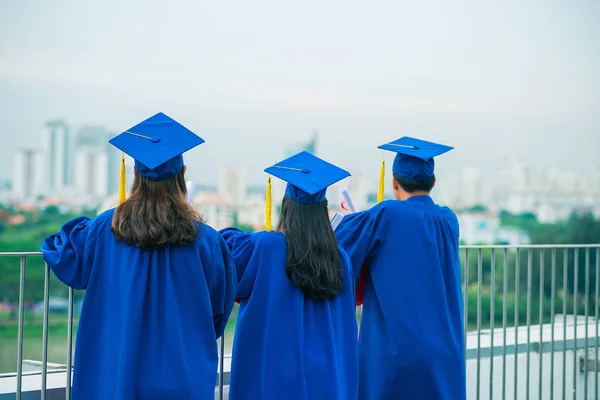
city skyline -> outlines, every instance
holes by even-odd
[[[14,175],[14,164],[13,155],[22,151],[40,150],[47,134],[46,129],[64,124],[71,141],[71,147],[83,148],[88,147],[105,148],[109,155],[107,162],[110,170],[108,174],[109,188],[106,193],[110,194],[118,190],[117,179],[120,163],[120,151],[112,146],[107,141],[118,134],[117,130],[107,128],[103,125],[96,122],[85,122],[73,128],[66,117],[45,119],[41,124],[42,136],[37,138],[29,145],[16,146],[8,160],[12,160],[10,174],[0,175],[0,181],[12,182]],[[508,155],[498,160],[498,165],[489,164],[480,168],[468,162],[454,162],[455,168],[451,169],[436,167],[436,175],[444,180],[449,177],[452,182],[456,180],[456,174],[474,174],[484,181],[493,181],[496,177],[497,172],[505,163],[517,161],[526,163],[529,173],[537,177],[541,177],[551,171],[560,174],[562,170],[573,174],[575,183],[585,179],[587,175],[594,175],[600,168],[600,160],[583,160],[584,168],[579,168],[575,165],[565,168],[552,164],[539,164],[537,168],[533,168],[534,160],[512,155]],[[289,156],[298,151],[305,150],[314,152],[321,137],[317,129],[313,129],[302,136],[296,136],[280,142],[281,148],[272,150],[276,155],[272,158],[277,161]],[[187,163],[187,159],[193,151],[186,153],[186,161],[188,166],[189,176],[201,176],[199,183],[212,186],[218,186],[221,179],[220,174],[207,175],[200,171],[191,164]],[[265,180],[262,167],[259,172],[246,170],[248,181],[251,186],[263,185]],[[245,158],[240,160],[224,160],[215,167],[222,167],[233,166],[243,168]],[[379,165],[381,161],[381,151],[376,149],[372,151],[379,154],[379,161],[368,169],[375,171],[373,185],[377,184]],[[390,152],[383,152],[386,162],[386,174],[391,173],[391,165],[395,154]],[[76,173],[74,167],[63,166],[72,170],[68,172],[68,182],[73,184]],[[125,154],[128,168],[128,176],[133,165],[133,159]],[[436,159],[436,164],[444,164],[444,157]],[[359,169],[357,175],[364,177],[365,173]],[[349,166],[342,166],[347,169],[358,170]]]
[[[443,181],[434,189],[432,196],[438,204],[451,206],[457,213],[463,241],[468,244],[482,241],[518,244],[529,243],[530,237],[521,230],[499,226],[501,211],[517,214],[532,213],[539,223],[554,223],[567,220],[574,212],[592,212],[596,218],[600,218],[600,167],[583,176],[568,170],[550,168],[542,175],[533,173],[527,162],[510,157],[496,173],[494,180],[486,180],[477,168],[466,166],[449,181]],[[42,146],[19,150],[14,156],[15,172],[12,191],[0,191],[1,196],[10,206],[27,209],[36,208],[42,210],[49,205],[57,206],[62,210],[94,209],[99,213],[118,204],[117,194],[108,190],[110,169],[108,163],[111,153],[117,161],[119,153],[103,143],[107,130],[99,125],[85,125],[73,130],[65,121],[54,120],[45,124],[46,129],[41,140]],[[253,186],[247,179],[247,171],[233,163],[217,167],[218,184],[209,185],[188,175],[185,179],[194,181],[194,195],[188,199],[209,224],[218,229],[237,224],[262,230],[265,206],[265,185]],[[348,178],[330,187],[327,194],[331,215],[340,208],[342,198],[340,189],[347,185],[356,206],[360,211],[376,204],[375,183],[359,174]],[[305,141],[294,141],[284,153],[288,155],[303,150],[314,152],[319,147],[317,134]],[[273,179],[273,196],[276,206],[284,194],[285,182]],[[128,157],[127,187],[131,186],[132,160]],[[75,166],[73,176],[65,172],[69,163]],[[273,220],[278,221],[278,206],[273,211]],[[391,198],[391,189],[387,185],[386,198]],[[76,135],[68,135],[69,131],[76,131]],[[47,192],[38,191],[42,186]]]
[[[69,207],[88,207],[105,209],[116,205],[117,180],[121,154],[107,142],[113,134],[102,125],[89,123],[75,128],[63,119],[46,120],[38,145],[20,149],[13,155],[14,170],[12,190],[8,197],[13,204],[36,202],[39,196],[51,197],[51,201]],[[459,211],[482,205],[493,212],[487,216],[476,216],[473,223],[482,218],[498,218],[497,213],[502,210],[515,214],[534,213],[541,222],[553,222],[567,219],[573,211],[591,211],[600,218],[600,166],[588,170],[586,174],[578,174],[571,170],[552,167],[539,172],[533,171],[527,161],[514,157],[507,158],[491,179],[486,177],[478,168],[465,166],[449,177],[443,174],[432,195],[435,201]],[[230,163],[216,166],[217,183],[212,185],[209,179],[198,179],[192,174],[187,174],[186,179],[194,182],[197,189],[190,201],[211,219],[224,226],[237,218],[258,227],[264,211],[264,181],[257,185],[249,181],[247,171],[237,164]],[[341,201],[339,188],[348,185],[358,208],[363,209],[375,203],[376,180],[356,174],[329,188],[328,197],[333,211]],[[305,141],[295,140],[283,151],[286,157],[303,150],[315,153],[320,146],[318,133],[314,131]],[[274,199],[278,199],[283,195],[285,183],[275,178],[273,182]],[[131,186],[133,175],[133,160],[126,155],[127,187]],[[387,163],[386,197],[391,198],[390,177],[391,163]],[[487,234],[501,234],[496,229]]]

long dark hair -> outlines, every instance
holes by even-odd
[[[145,178],[138,173],[135,174],[130,197],[116,208],[112,221],[111,230],[117,240],[129,245],[134,245],[141,249],[153,249],[168,246],[180,246],[192,243],[196,240],[198,223],[203,221],[199,215],[186,200],[187,190],[183,170],[175,176],[165,180],[155,181]]]
[[[305,204],[297,202],[286,196],[282,202],[281,215],[277,231],[284,233],[287,243],[286,275],[308,297],[315,300],[331,299],[336,297],[341,291],[343,287],[343,273],[339,257],[338,243],[330,224],[326,200],[317,204]]]

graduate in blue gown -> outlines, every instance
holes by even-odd
[[[264,171],[288,182],[282,205],[280,221],[276,230],[253,233],[245,233],[233,228],[225,229],[221,232],[232,252],[239,281],[237,296],[240,302],[233,349],[230,383],[230,400],[356,399],[358,387],[357,325],[355,307],[355,282],[347,254],[339,248],[328,218],[326,188],[350,174],[306,152],[302,152],[269,168]]]
[[[379,147],[397,153],[393,166],[393,187],[396,200],[384,201],[368,210],[345,216],[335,232],[340,245],[349,253],[356,275],[361,271],[360,279],[364,279],[364,299],[359,341],[360,376],[359,399],[461,400],[466,398],[462,297],[459,252],[459,230],[457,218],[449,208],[438,206],[429,195],[435,181],[433,157],[453,148],[411,138],[406,137]]]
[[[112,139],[111,143],[135,159],[135,175],[130,197],[116,208],[105,212],[92,220],[81,217],[66,223],[59,232],[47,238],[41,247],[44,259],[58,278],[73,289],[86,290],[78,328],[74,363],[73,400],[194,399],[214,399],[218,359],[217,339],[222,335],[234,303],[237,281],[231,255],[222,237],[202,220],[186,200],[185,168],[182,153],[205,141],[164,114],[159,113]]]

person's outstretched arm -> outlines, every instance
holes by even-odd
[[[257,265],[250,262],[255,252],[255,233],[244,232],[236,228],[225,228],[219,232],[222,236],[228,248],[230,249],[235,266],[238,283],[237,293],[236,297],[238,301],[243,298],[247,298],[251,295],[257,270]]]
[[[344,216],[340,224],[335,231],[338,243],[347,253],[350,258],[355,278],[358,279],[364,262],[375,255],[378,250],[385,239],[386,233],[386,224],[383,203],[381,203],[368,210]]]
[[[205,273],[211,298],[215,334],[217,338],[222,337],[233,307],[237,289],[237,280],[234,261],[230,252],[222,238],[219,235],[216,243],[211,265],[205,268]]]
[[[91,233],[91,229],[92,221],[86,217],[79,217],[68,222],[61,228],[60,232],[54,234],[46,238],[40,249],[43,255],[44,260],[61,282],[74,289],[82,290],[87,288],[89,278],[92,270],[95,241],[95,235]]]

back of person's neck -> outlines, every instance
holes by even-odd
[[[406,192],[397,192],[395,198],[396,196],[396,200],[404,201],[410,199],[411,197],[422,196],[429,196],[431,192],[422,191],[419,191],[410,193]]]

